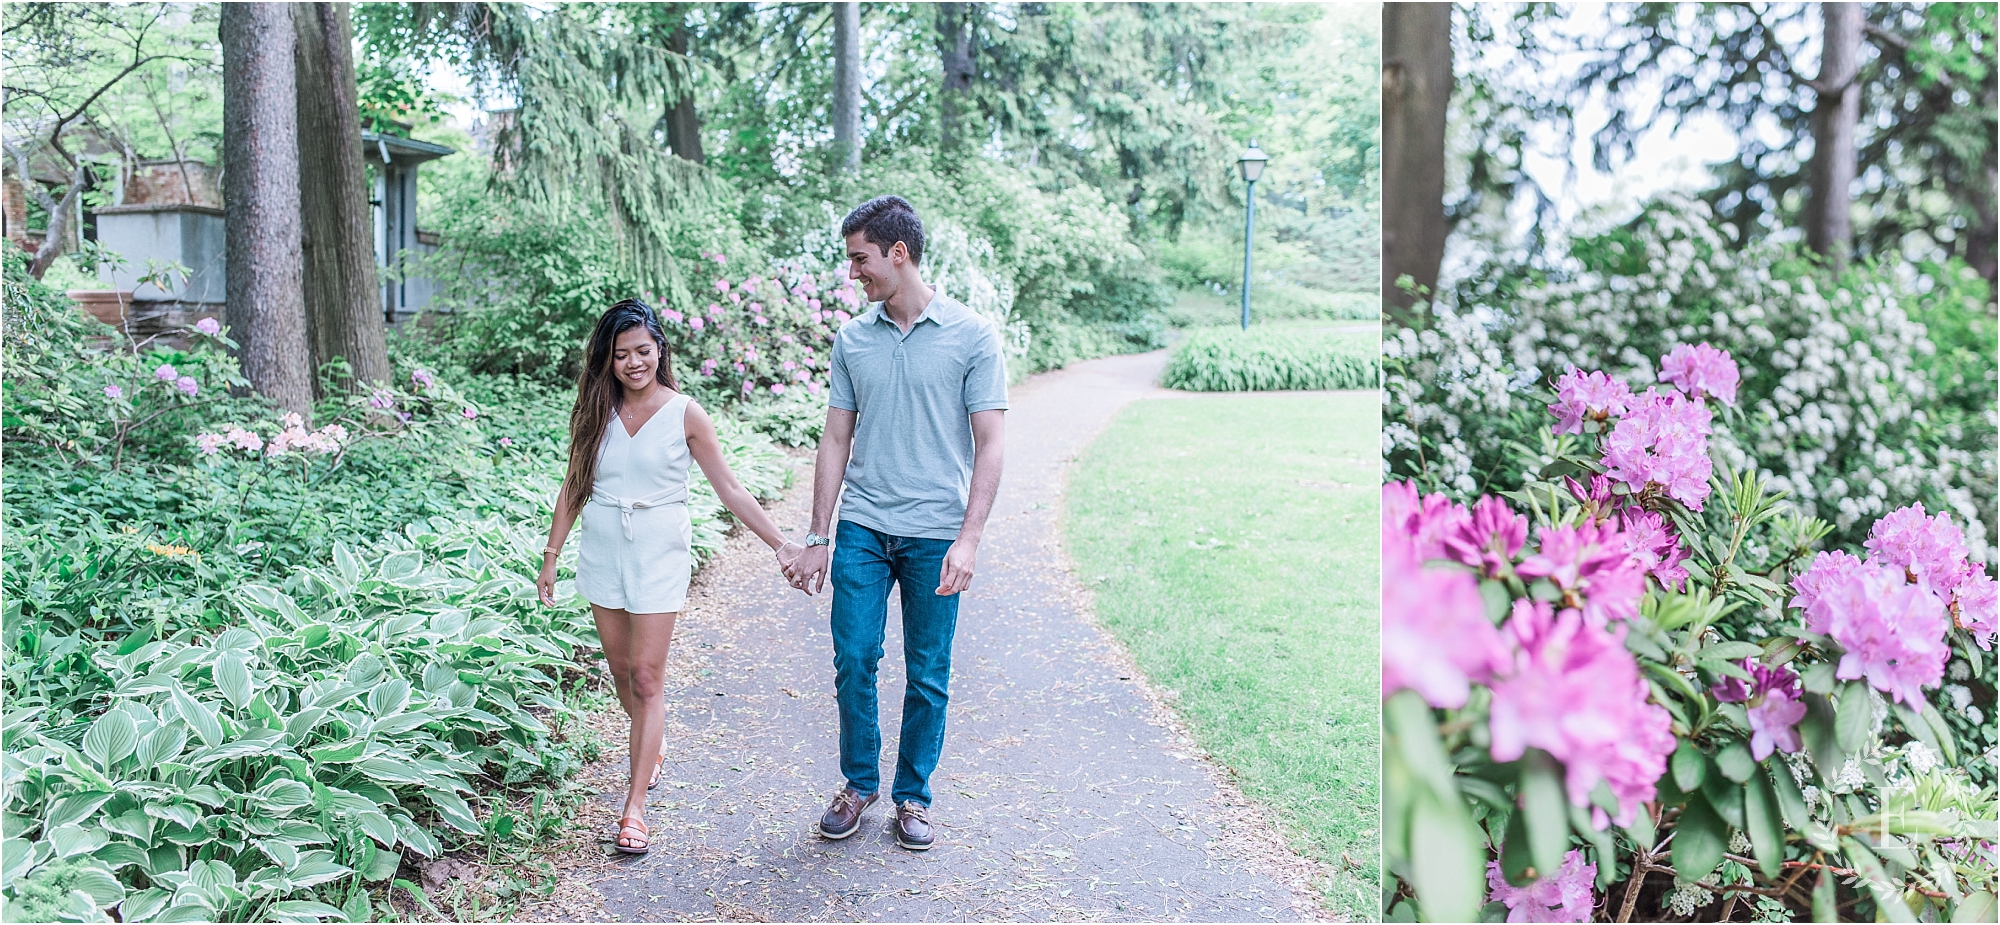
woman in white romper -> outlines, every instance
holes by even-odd
[[[676,616],[684,605],[691,572],[691,526],[687,507],[689,462],[697,462],[729,512],[776,551],[782,567],[802,550],[784,536],[726,465],[712,422],[700,406],[678,390],[662,330],[651,308],[630,298],[615,305],[600,318],[589,341],[572,418],[570,458],[537,585],[542,602],[553,607],[557,557],[578,514],[583,520],[576,580],[577,590],[589,602],[621,705],[631,719],[629,746],[632,774],[615,847],[623,853],[644,854],[650,847],[644,812],[646,791],[657,784],[663,756],[664,711],[663,674]]]

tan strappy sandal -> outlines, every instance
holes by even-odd
[[[614,846],[618,852],[631,855],[644,855],[650,851],[650,833],[643,819],[639,817],[626,816],[619,819],[620,827]],[[625,833],[629,830],[635,830],[640,834],[635,838]],[[644,842],[637,845],[629,844],[635,841]]]
[[[664,756],[664,746],[662,752],[656,763],[655,767],[653,770],[647,788],[649,791],[657,788],[661,781],[663,772]]]

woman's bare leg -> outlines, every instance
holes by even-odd
[[[632,721],[630,732],[631,776],[624,811],[624,815],[644,817],[647,786],[651,772],[662,755],[664,728],[664,671],[677,613],[631,614],[628,619],[628,683],[633,706],[627,709]]]
[[[592,604],[591,609],[618,701],[629,717],[636,716],[638,706],[631,696],[630,679],[633,652],[632,647],[631,615],[623,609],[606,608]]]

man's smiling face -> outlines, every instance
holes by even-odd
[[[847,253],[850,263],[849,278],[862,282],[867,299],[871,302],[882,302],[894,294],[899,270],[898,259],[906,253],[901,242],[891,245],[885,255],[883,248],[866,240],[863,231],[846,236]]]

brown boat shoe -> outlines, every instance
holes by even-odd
[[[858,831],[863,812],[879,798],[879,793],[862,796],[852,789],[844,787],[834,797],[829,807],[823,814],[818,825],[820,836],[830,840],[838,840],[846,838]]]
[[[898,805],[895,821],[896,842],[903,848],[914,851],[930,850],[934,842],[933,827],[928,817],[928,807],[914,801],[906,801]]]

